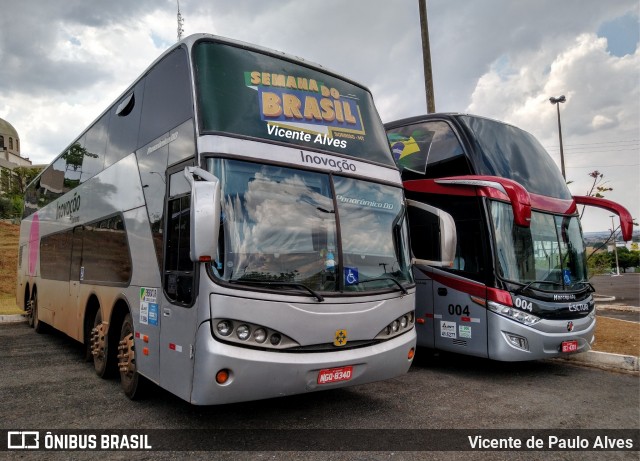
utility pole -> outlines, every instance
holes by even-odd
[[[566,102],[566,99],[564,95],[559,96],[561,97],[551,97],[549,100],[552,105],[556,105],[557,109],[558,130],[559,134],[560,157],[561,159],[561,172],[564,179],[566,180],[565,166],[563,148],[562,132],[561,128],[560,109],[560,103]]]
[[[435,108],[433,84],[431,60],[427,15],[427,11],[426,0],[418,0],[420,13],[420,19],[422,42],[423,60],[425,81],[425,85],[427,108],[427,113],[435,113]]]

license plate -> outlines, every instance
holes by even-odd
[[[572,352],[576,352],[578,349],[578,341],[576,340],[573,340],[569,341],[565,341],[561,343],[562,351],[563,353]]]
[[[353,366],[347,366],[341,367],[328,369],[324,369],[319,371],[317,381],[318,384],[325,384],[342,381],[347,381],[351,379],[353,371]]]

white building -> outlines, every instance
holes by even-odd
[[[9,178],[13,178],[12,172],[14,168],[23,166],[26,167],[31,167],[32,163],[28,158],[20,156],[20,140],[16,129],[8,122],[0,117],[0,178],[8,174]],[[0,195],[6,192],[3,188],[7,187],[6,181],[0,181]]]

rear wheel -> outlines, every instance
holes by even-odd
[[[124,319],[121,330],[118,351],[118,365],[120,373],[121,383],[124,392],[130,399],[135,400],[144,396],[147,380],[137,372],[137,367],[134,334],[133,322],[130,314],[127,314]]]
[[[25,294],[25,307],[26,317],[29,327],[33,328],[34,326],[34,321],[33,310],[32,301],[33,301],[30,297],[28,292],[26,293]]]
[[[31,323],[35,331],[40,334],[46,332],[46,324],[38,319],[38,296],[36,291],[34,291],[31,301]]]
[[[102,315],[99,308],[94,317],[93,328],[91,331],[91,350],[93,357],[94,368],[97,375],[103,378],[108,378],[112,370],[109,362],[109,352],[107,331],[107,327],[102,321]]]

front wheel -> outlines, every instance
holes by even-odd
[[[147,383],[146,379],[137,372],[137,367],[134,334],[133,322],[130,314],[127,314],[123,322],[120,335],[120,340],[118,348],[118,365],[120,373],[121,385],[124,392],[130,399],[135,400],[144,396]]]

